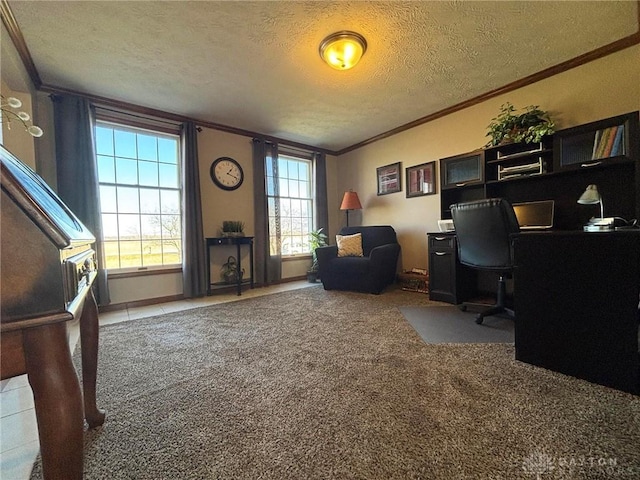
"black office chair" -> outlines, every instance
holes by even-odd
[[[501,313],[505,313],[511,317],[515,317],[514,311],[505,306],[506,288],[506,278],[510,278],[513,268],[513,261],[510,235],[519,232],[519,225],[512,207],[508,201],[498,198],[451,205],[451,211],[457,239],[459,261],[464,265],[477,269],[493,271],[499,273],[499,278],[496,304],[478,314],[476,318],[476,324],[482,324],[484,317]]]

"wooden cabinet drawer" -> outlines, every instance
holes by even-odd
[[[456,250],[456,242],[455,235],[449,235],[445,234],[439,235],[435,234],[431,235],[431,233],[428,237],[428,244],[429,252],[435,253],[440,252],[450,252]]]

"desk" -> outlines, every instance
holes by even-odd
[[[576,231],[522,233],[514,236],[513,242],[515,266],[514,273],[515,339],[516,359],[521,361],[632,393],[640,393],[640,363],[638,345],[639,326],[638,305],[640,290],[640,231],[608,232],[589,233]]]
[[[243,279],[239,274],[236,285],[237,291],[237,295],[241,296],[242,284],[249,282],[250,288],[254,289],[254,269],[253,246],[253,237],[211,237],[206,239],[206,253],[207,275],[207,295],[211,295],[212,291],[212,285],[225,285],[220,283],[212,284],[211,277],[210,248],[213,246],[236,245],[236,250],[237,270],[242,273],[241,258],[241,247],[246,244],[249,248],[250,268],[250,276],[249,280]]]

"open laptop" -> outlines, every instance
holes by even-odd
[[[542,201],[537,201],[512,204],[515,213],[519,224],[522,230],[541,230],[553,228],[554,212],[554,200],[544,200]]]

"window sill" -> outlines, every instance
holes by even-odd
[[[107,279],[118,279],[138,277],[145,276],[160,275],[178,273],[182,272],[182,267],[165,267],[163,268],[154,268],[124,271],[109,272],[107,275]]]
[[[291,261],[306,260],[311,260],[312,258],[311,254],[306,253],[308,254],[299,254],[283,256],[281,258],[283,262]]]

